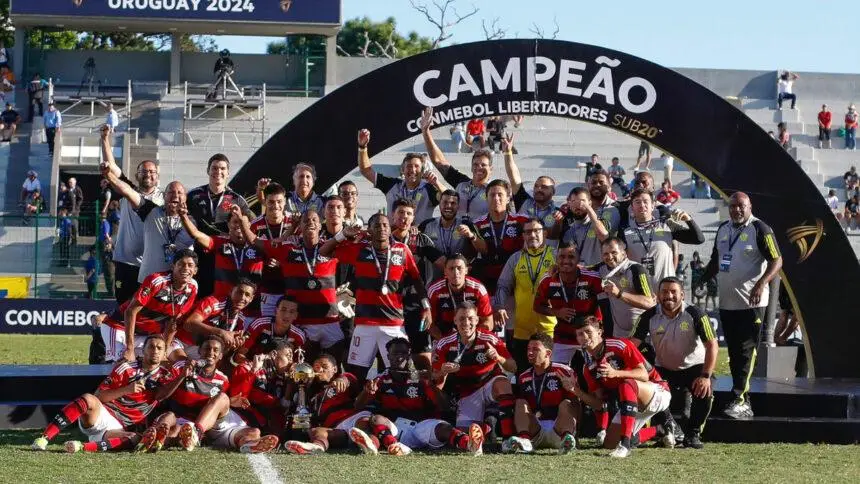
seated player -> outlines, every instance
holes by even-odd
[[[182,381],[175,378],[171,369],[160,365],[165,356],[165,342],[162,334],[152,334],[145,339],[142,360],[119,361],[110,374],[99,386],[94,394],[84,394],[65,406],[32,444],[33,450],[46,450],[48,443],[62,430],[77,421],[80,429],[88,438],[88,442],[70,441],[65,444],[66,450],[71,453],[82,451],[93,452],[131,449],[139,440],[139,435],[127,429],[143,421],[155,408],[159,401],[169,397]]]
[[[316,376],[308,388],[307,394],[312,396],[308,401],[308,406],[317,410],[312,417],[312,427],[309,433],[309,442],[291,440],[284,443],[284,449],[290,453],[303,455],[324,453],[330,448],[346,449],[352,440],[364,453],[376,454],[378,445],[374,438],[367,435],[370,430],[369,419],[371,415],[370,411],[356,409],[354,403],[361,389],[355,376],[346,372],[340,374],[335,357],[322,353],[312,364]],[[396,438],[397,429],[392,424],[390,430]]]
[[[481,455],[484,434],[480,425],[472,423],[466,433],[439,418],[440,410],[448,406],[447,398],[427,377],[427,373],[416,370],[411,358],[412,349],[409,340],[396,337],[387,343],[386,348],[391,366],[374,379],[367,381],[363,390],[356,399],[356,408],[362,409],[371,404],[375,409],[375,414],[370,418],[371,432],[388,450],[388,454],[405,455],[416,449],[438,449],[448,445],[453,448],[468,451],[475,455]],[[393,435],[385,423],[393,420],[398,430],[398,436]],[[380,422],[380,414],[386,418]]]
[[[486,407],[497,403],[501,414],[500,425],[501,437],[511,437],[514,432],[513,418],[515,399],[510,382],[501,371],[516,372],[516,363],[501,340],[487,330],[478,327],[478,318],[477,309],[474,304],[467,302],[460,305],[455,315],[456,331],[444,337],[437,342],[434,352],[433,365],[433,379],[441,389],[450,378],[452,391],[459,400],[456,419],[456,426],[462,429],[484,421]]]
[[[586,352],[585,378],[588,386],[587,392],[573,385],[573,394],[597,413],[604,411],[604,403],[615,392],[619,402],[619,411],[613,419],[604,442],[604,448],[616,447],[609,455],[616,458],[625,458],[631,453],[633,436],[636,435],[639,443],[646,442],[656,435],[656,427],[645,427],[651,417],[666,410],[670,404],[671,396],[667,384],[660,375],[646,360],[630,340],[618,338],[604,338],[600,320],[590,315],[576,325],[577,340]]]
[[[168,442],[177,440],[181,447],[190,452],[200,444],[200,436],[204,436],[214,447],[224,449],[237,449],[243,453],[256,453],[267,452],[278,447],[278,438],[273,435],[261,436],[259,429],[251,427],[236,413],[231,410],[231,406],[243,408],[248,407],[248,400],[242,397],[227,398],[229,382],[225,374],[217,369],[223,354],[223,343],[217,336],[208,336],[200,346],[201,359],[196,361],[185,360],[174,363],[174,369],[183,376],[179,377],[183,382],[173,394],[169,402],[171,411],[157,420],[156,424],[173,419],[175,423],[167,435]],[[153,445],[155,439],[146,438],[144,444]],[[184,376],[188,365],[193,368],[189,376]],[[151,437],[153,431],[147,429],[146,436]],[[165,442],[155,444],[160,448]]]
[[[557,449],[560,454],[567,454],[576,448],[575,434],[577,422],[581,414],[581,409],[578,400],[569,389],[575,385],[575,375],[569,366],[553,362],[553,338],[542,332],[531,336],[527,348],[527,359],[533,367],[519,374],[517,381],[517,400],[515,410],[515,423],[517,434],[503,443],[503,451],[529,453],[533,450],[542,448]]]
[[[256,285],[249,279],[241,278],[231,291],[229,297],[220,300],[214,296],[209,296],[200,300],[195,306],[191,314],[183,323],[177,332],[175,339],[182,345],[182,349],[175,350],[170,356],[171,361],[176,361],[188,358],[195,359],[199,358],[199,341],[208,336],[213,335],[219,337],[225,344],[225,352],[231,352],[241,345],[243,332],[245,328],[245,316],[243,312],[254,299],[256,291]]]
[[[176,330],[176,321],[180,320],[192,310],[197,294],[198,286],[194,278],[198,268],[198,257],[191,249],[184,249],[177,252],[174,256],[171,271],[154,273],[146,277],[133,298],[119,306],[119,308],[106,318],[100,327],[101,335],[106,347],[106,361],[117,361],[123,358],[128,361],[135,360],[135,352],[141,350],[143,338],[135,340],[135,335],[144,337],[154,334],[163,334],[168,347],[168,354],[181,346],[173,341],[173,335],[168,333]]]
[[[428,288],[428,297],[431,307],[433,324],[430,328],[430,333],[435,341],[455,330],[454,325],[454,316],[457,309],[463,302],[471,302],[478,308],[479,327],[489,330],[493,329],[492,307],[487,289],[479,280],[468,275],[469,266],[466,257],[461,254],[455,254],[446,260],[443,278],[433,282]]]
[[[238,356],[231,363],[238,364],[244,359],[248,359],[257,354],[269,353],[275,349],[281,341],[286,341],[291,343],[295,349],[303,348],[306,340],[306,333],[294,324],[298,316],[298,303],[292,295],[282,296],[276,305],[275,317],[263,317],[255,320],[245,330],[246,334],[243,344],[236,352]]]
[[[230,397],[245,397],[249,403],[249,407],[234,410],[247,421],[271,433],[280,434],[287,426],[286,415],[293,406],[292,396],[294,385],[291,380],[289,372],[293,366],[293,345],[283,340],[272,353],[259,354],[235,368],[232,374],[228,391]]]

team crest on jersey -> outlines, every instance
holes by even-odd
[[[331,387],[326,390],[325,395],[326,398],[331,398],[335,396],[336,392],[334,388]]]
[[[682,321],[679,326],[680,326],[681,331],[688,331],[690,328],[690,326],[689,322],[685,321]]]
[[[416,386],[409,386],[406,391],[406,394],[408,398],[412,398],[413,399],[418,398],[419,394],[418,389]]]
[[[481,364],[483,364],[487,362],[488,361],[486,353],[481,352],[476,355],[476,361]]]
[[[247,248],[245,253],[248,258],[251,259],[255,259],[257,256],[255,249],[251,248]]]
[[[550,379],[547,384],[547,388],[552,392],[557,391],[559,387],[558,386],[558,381],[554,379]]]
[[[505,231],[506,235],[509,237],[516,237],[517,235],[517,230],[516,226],[508,226]]]
[[[221,389],[219,387],[215,386],[213,386],[210,390],[209,395],[210,393],[210,397],[212,397],[216,396],[220,393]]]
[[[578,299],[582,300],[586,300],[589,299],[590,291],[586,288],[581,288],[577,290],[576,294]]]
[[[394,265],[402,265],[403,261],[403,255],[394,253],[396,254],[392,254],[391,259],[391,264]]]

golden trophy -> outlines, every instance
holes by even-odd
[[[304,351],[301,349],[296,350],[298,362],[292,370],[291,377],[298,387],[297,404],[295,411],[292,416],[292,427],[297,430],[301,430],[306,431],[310,429],[310,423],[311,413],[307,406],[307,398],[306,389],[315,376],[312,366],[304,361]]]

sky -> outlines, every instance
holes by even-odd
[[[481,20],[490,23],[498,17],[498,25],[507,31],[506,38],[534,38],[533,27],[537,25],[550,37],[555,28],[553,18],[559,25],[558,39],[598,45],[641,57],[668,67],[687,67],[768,70],[786,69],[811,72],[860,73],[860,59],[856,39],[858,26],[853,15],[843,15],[845,4],[828,0],[725,0],[718,2],[698,0],[606,1],[560,0],[454,0],[459,12],[466,13],[477,7],[480,12],[452,28],[453,38],[445,44],[485,40]],[[343,0],[343,20],[366,16],[379,22],[390,16],[395,17],[399,33],[416,31],[423,36],[435,36],[436,29],[418,12],[412,9],[409,0]],[[219,47],[238,53],[264,53],[267,43],[277,39],[262,37],[221,36],[216,38]],[[841,39],[846,39],[850,49],[840,46]]]

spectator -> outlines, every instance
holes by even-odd
[[[589,161],[585,163],[585,182],[587,183],[593,173],[598,170],[602,170],[602,166],[599,162],[599,155],[595,153],[596,154],[592,154]]]
[[[72,244],[76,246],[79,226],[79,219],[82,205],[84,201],[84,196],[81,187],[77,185],[76,177],[70,177],[67,182],[71,204],[68,208],[69,210],[69,214],[72,218],[73,227],[72,228]]]
[[[105,217],[108,211],[108,207],[111,201],[114,197],[108,181],[104,178],[100,180],[100,189],[98,199],[98,205],[100,212],[100,216]]]
[[[59,249],[59,265],[62,267],[70,267],[70,249],[72,241],[72,234],[73,226],[72,221],[68,215],[68,210],[65,208],[61,208],[58,213],[58,240],[57,244]]]
[[[786,71],[781,74],[777,85],[778,89],[778,109],[782,109],[782,104],[785,99],[789,99],[792,101],[791,105],[791,109],[795,109],[797,97],[793,92],[793,82],[800,77],[797,74]]]
[[[471,151],[471,147],[466,143],[465,125],[461,120],[452,125],[449,131],[451,136],[451,140],[456,148],[456,153],[461,153],[464,145],[466,145],[468,150]]]
[[[858,114],[854,104],[852,104],[848,107],[848,111],[845,116],[845,148],[847,149],[856,150],[856,131],[858,124]]]
[[[15,84],[16,80],[13,72],[6,66],[2,66],[0,69],[0,101],[5,101],[7,93],[13,92],[15,88]]]
[[[671,180],[665,179],[661,186],[661,190],[656,194],[657,201],[665,205],[671,206],[681,198],[680,194],[672,188]]]
[[[4,67],[8,68],[8,51],[5,46],[5,44],[1,39],[0,41],[0,68]]]
[[[47,86],[47,81],[41,79],[40,74],[36,73],[27,87],[28,99],[28,122],[32,123],[37,106],[40,117],[44,116],[44,107],[42,101],[45,89]]]
[[[97,292],[98,276],[99,270],[97,256],[97,247],[94,245],[89,247],[88,252],[88,258],[85,264],[85,271],[84,280],[87,286],[88,299],[97,299]]]
[[[115,268],[113,262],[113,225],[112,221],[113,213],[110,216],[106,215],[101,216],[100,228],[99,230],[98,239],[101,249],[101,270],[104,276],[105,286],[110,297],[114,298],[113,286],[114,288],[114,276]]]
[[[489,118],[487,125],[489,148],[494,151],[496,150],[496,143],[501,144],[501,140],[506,136],[506,122],[499,116],[493,116]]]
[[[836,190],[830,189],[828,195],[825,199],[826,203],[827,203],[831,210],[837,218],[837,219],[841,219],[841,213],[838,206],[839,200],[836,194]]]
[[[2,134],[2,142],[10,142],[16,132],[18,124],[21,122],[21,115],[16,111],[11,103],[6,103],[6,108],[0,115],[0,131]]]
[[[849,170],[845,173],[843,177],[845,190],[845,199],[847,200],[853,197],[858,191],[858,187],[860,187],[860,174],[858,174],[855,166],[851,166]]]
[[[826,144],[826,148],[831,148],[831,136],[832,114],[829,110],[827,104],[823,104],[821,110],[818,114],[818,125],[819,129],[818,142],[818,148],[823,148]]]
[[[58,186],[58,191],[57,210],[59,211],[60,208],[66,207],[67,208],[71,206],[71,200],[67,185],[63,182],[60,182]]]
[[[706,295],[706,290],[703,278],[706,267],[700,256],[699,251],[694,251],[689,266],[690,270],[692,297],[693,304],[702,309],[704,309],[703,301]]]
[[[41,192],[41,185],[39,180],[37,176],[37,172],[33,170],[29,170],[25,179],[22,186],[21,198],[21,202],[25,202],[32,197],[34,192]]]
[[[774,343],[778,346],[793,346],[797,347],[797,355],[795,363],[795,376],[801,378],[807,377],[807,367],[802,332],[799,327],[799,321],[795,314],[790,298],[786,289],[786,285],[782,284],[780,288],[779,301],[780,315],[774,331]]]
[[[43,204],[44,200],[41,196],[41,192],[37,190],[38,191],[33,192],[32,196],[25,201],[24,206],[24,210],[25,216],[22,222],[26,225],[29,225],[29,215],[39,215],[43,210]]]
[[[611,166],[607,169],[612,181],[612,186],[617,186],[621,190],[623,198],[627,196],[629,192],[629,190],[623,178],[626,173],[625,169],[620,165],[620,161],[618,157],[613,157],[611,161]]]
[[[105,125],[108,127],[110,133],[114,133],[119,124],[119,117],[112,103],[107,103],[106,107],[107,113]]]
[[[788,125],[784,122],[780,122],[777,126],[778,133],[777,140],[781,147],[787,150],[791,147],[791,136],[788,130]]]
[[[476,140],[479,144],[479,148],[483,149],[486,143],[484,136],[486,129],[483,119],[479,118],[476,118],[469,121],[466,127],[467,135],[467,144],[473,149]]]
[[[644,141],[641,141],[638,151],[637,159],[636,163],[633,168],[634,172],[640,169],[643,163],[645,164],[644,170],[650,170],[651,166],[651,145]]]
[[[844,226],[847,231],[852,231],[852,221],[855,230],[860,222],[860,196],[856,194],[854,196],[846,200],[844,208],[844,212],[843,216],[844,220]]]
[[[686,286],[687,278],[687,270],[690,265],[685,263],[685,259],[683,254],[678,254],[678,262],[676,265],[676,276],[684,283],[682,287]]]
[[[62,116],[52,101],[49,103],[47,112],[43,118],[47,142],[49,149],[49,154],[53,157],[56,135],[60,133],[62,125]]]
[[[663,165],[664,179],[671,182],[672,178],[674,161],[673,157],[665,152],[661,153],[661,158]]]

